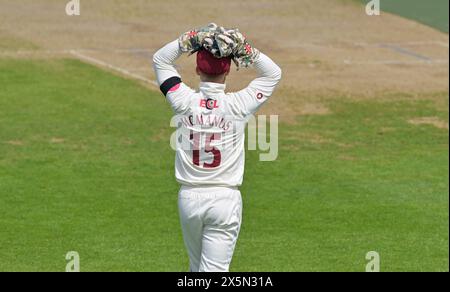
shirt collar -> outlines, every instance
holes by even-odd
[[[212,95],[221,93],[225,93],[224,92],[226,88],[226,84],[217,83],[209,82],[200,82],[199,89],[201,92],[207,95]]]

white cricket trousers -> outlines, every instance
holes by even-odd
[[[242,204],[241,193],[237,188],[221,187],[194,187],[182,186],[179,192],[178,202],[179,212],[184,241],[190,260],[190,272],[228,272],[241,225],[242,215]]]

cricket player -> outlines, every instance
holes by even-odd
[[[187,32],[179,38],[169,43],[155,53],[153,57],[153,65],[160,88],[179,120],[179,136],[175,159],[175,178],[181,185],[178,197],[179,214],[185,243],[190,261],[190,272],[204,271],[227,272],[230,264],[240,229],[242,217],[242,201],[239,187],[243,182],[245,128],[248,118],[253,114],[267,101],[274,91],[281,78],[281,69],[268,57],[251,46],[238,30],[227,30],[214,24]],[[240,91],[227,93],[225,82],[233,60],[238,67],[254,67],[258,75],[246,88]],[[195,91],[183,83],[174,63],[183,53],[196,53],[196,73],[200,79],[199,90]]]

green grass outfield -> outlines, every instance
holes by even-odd
[[[40,61],[0,59],[0,271],[65,271],[65,254],[72,249],[80,253],[82,271],[187,271],[188,259],[183,246],[177,211],[177,184],[174,179],[174,153],[169,146],[171,110],[160,93],[150,91],[138,84],[74,60]],[[245,180],[242,190],[244,201],[244,220],[232,267],[232,271],[365,271],[365,254],[373,249],[381,254],[381,271],[448,271],[448,157],[448,131],[428,125],[412,125],[407,122],[410,118],[434,116],[448,122],[448,100],[446,92],[434,95],[433,100],[444,100],[445,106],[440,111],[432,101],[367,101],[352,101],[344,98],[326,102],[332,113],[328,115],[300,117],[297,125],[280,125],[280,156],[276,162],[258,162],[257,152],[248,152]],[[303,138],[319,135],[321,141]]]
[[[380,7],[382,11],[393,13],[419,22],[436,28],[447,33],[449,32],[449,0],[380,0]],[[371,0],[358,0],[361,2],[367,3]]]

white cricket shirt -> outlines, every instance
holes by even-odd
[[[183,185],[192,186],[224,186],[231,187],[240,186],[243,180],[245,156],[245,128],[248,118],[258,110],[261,105],[265,103],[272,94],[281,78],[281,69],[268,57],[261,53],[253,65],[259,75],[246,88],[238,92],[226,93],[224,84],[205,82],[201,82],[198,91],[194,91],[182,82],[179,74],[173,64],[182,55],[177,39],[162,48],[153,57],[153,65],[158,83],[175,113],[178,125],[175,164],[175,175],[178,182]]]

